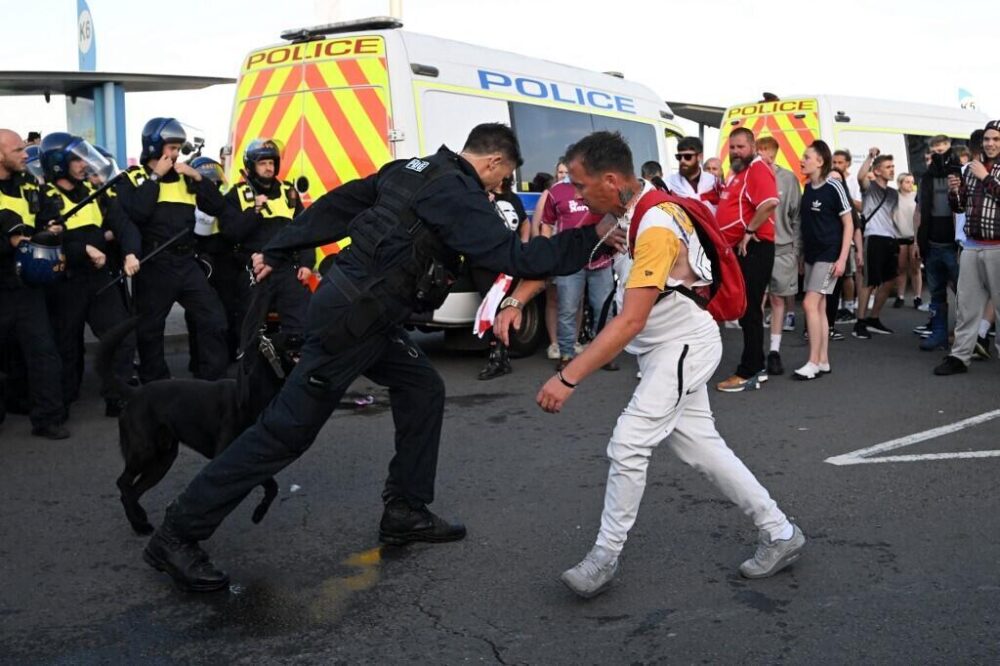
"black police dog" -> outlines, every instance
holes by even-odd
[[[245,319],[238,379],[211,381],[191,379],[171,379],[153,382],[137,388],[128,385],[113,374],[112,363],[113,351],[136,324],[137,318],[126,320],[109,330],[101,340],[95,364],[104,386],[118,386],[125,403],[119,418],[120,449],[126,465],[117,482],[126,516],[136,533],[146,535],[155,531],[139,501],[142,495],[162,480],[174,462],[181,442],[211,460],[257,419],[260,413],[278,392],[297,361],[302,342],[300,337],[268,332],[263,325],[257,326],[252,311]],[[261,484],[265,495],[251,516],[254,524],[261,521],[278,493],[277,481],[271,478]]]

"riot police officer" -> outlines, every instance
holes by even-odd
[[[438,449],[444,409],[444,383],[427,358],[400,326],[414,312],[438,308],[447,295],[462,255],[490,270],[526,277],[573,273],[584,266],[614,221],[524,243],[496,221],[496,212],[487,195],[521,163],[518,141],[509,127],[492,123],[474,127],[460,155],[444,147],[432,156],[392,162],[371,176],[345,184],[318,199],[294,224],[287,227],[265,248],[263,261],[255,266],[260,279],[289,260],[292,250],[318,246],[349,235],[353,242],[332,262],[312,299],[301,361],[257,422],[207,465],[168,509],[163,524],[149,541],[143,557],[152,566],[171,575],[180,587],[194,591],[218,590],[228,584],[228,576],[214,567],[197,542],[209,537],[252,488],[298,458],[311,444],[352,381],[361,375],[389,387],[396,439],[383,496],[385,507],[379,528],[380,541],[391,544],[462,540],[466,527],[445,521],[426,508],[433,501]]]
[[[219,218],[196,209],[195,235],[198,258],[207,269],[209,283],[218,296],[223,307],[227,326],[225,336],[229,362],[235,361],[240,343],[240,331],[244,313],[245,295],[249,289],[250,275],[237,252],[236,243],[221,233]],[[207,156],[197,156],[189,164],[205,178],[214,183],[222,195],[228,190],[222,165]],[[189,346],[191,357],[189,367],[193,372],[197,366],[199,357],[197,345],[197,328],[192,316],[186,312],[185,319],[189,334]]]
[[[217,186],[189,165],[177,161],[186,133],[177,119],[156,117],[147,122],[142,131],[141,166],[130,169],[117,192],[123,210],[140,231],[143,257],[157,251],[135,278],[135,295],[140,319],[137,328],[141,380],[145,382],[170,377],[164,358],[164,328],[166,319],[174,303],[178,303],[193,316],[197,329],[199,357],[195,377],[211,380],[223,377],[229,363],[225,340],[226,323],[220,299],[211,288],[195,254],[194,228],[196,207],[209,215],[217,216],[223,212],[225,204]]]
[[[26,362],[32,434],[52,439],[64,439],[70,434],[60,423],[63,413],[60,385],[60,359],[52,336],[43,290],[23,283],[18,274],[17,255],[35,232],[35,217],[40,207],[37,183],[24,175],[26,157],[24,141],[15,132],[0,128],[0,352],[6,351],[14,339],[18,341]],[[0,416],[5,412],[0,403]]]
[[[222,220],[222,233],[237,242],[247,269],[251,269],[251,256],[262,252],[265,245],[302,212],[303,206],[292,183],[276,178],[280,170],[281,156],[278,144],[270,139],[256,139],[251,141],[244,153],[244,179],[225,195],[229,207]],[[303,262],[295,251],[290,263],[276,268],[271,274],[268,285],[271,307],[278,314],[283,332],[300,335],[304,333],[310,293],[304,283],[311,275],[310,262]],[[311,248],[304,255],[312,259],[314,254]]]
[[[102,288],[121,274],[131,277],[138,272],[140,247],[138,232],[110,199],[102,194],[92,199],[95,189],[92,183],[103,183],[116,174],[112,163],[81,137],[62,132],[47,134],[42,141],[40,159],[46,183],[42,187],[41,210],[36,219],[43,225],[63,217],[89,197],[93,200],[63,221],[62,244],[66,259],[65,278],[48,289],[49,313],[62,366],[62,396],[66,410],[78,397],[83,373],[84,325],[88,324],[97,338],[129,315],[120,290]],[[135,345],[134,337],[130,336],[116,349],[113,369],[124,381],[131,377]],[[108,416],[118,416],[122,398],[112,385],[101,388]],[[112,261],[121,255],[125,257],[122,264]]]

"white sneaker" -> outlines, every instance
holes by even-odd
[[[796,320],[795,313],[786,313],[784,319],[782,331],[787,332],[791,332],[795,331],[796,324]]]
[[[832,372],[831,367],[829,363],[821,363],[817,365],[819,374],[829,374]]]
[[[802,380],[812,380],[819,376],[821,369],[819,365],[808,361],[805,365],[794,371],[793,376],[795,379]]]
[[[559,347],[557,343],[553,343],[548,346],[547,351],[547,358],[550,360],[560,360],[560,354]]]
[[[584,345],[583,345],[578,342],[577,341],[574,345],[574,351],[575,355],[577,355],[581,354],[584,350],[585,349]]]
[[[805,544],[806,539],[798,526],[793,524],[793,534],[788,540],[772,540],[761,531],[758,545],[753,557],[743,562],[739,568],[740,573],[746,578],[763,578],[773,575],[798,559]]]
[[[619,568],[619,557],[606,548],[595,545],[583,560],[574,567],[563,572],[560,578],[573,592],[584,598],[591,598],[606,590],[611,583]]]

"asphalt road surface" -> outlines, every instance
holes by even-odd
[[[71,439],[54,443],[30,437],[27,418],[12,415],[0,429],[0,660],[11,664],[378,663],[787,663],[832,664],[995,663],[1000,659],[1000,539],[997,495],[1000,458],[985,454],[933,459],[925,456],[998,450],[1000,420],[989,420],[930,439],[912,438],[877,456],[905,456],[903,460],[836,465],[824,461],[999,409],[1000,362],[976,362],[969,374],[939,379],[930,373],[943,354],[920,353],[910,329],[925,317],[911,310],[887,310],[883,319],[897,335],[830,343],[834,374],[806,384],[777,376],[756,393],[711,394],[719,430],[810,538],[801,561],[769,580],[743,581],[735,568],[753,551],[753,526],[707,482],[664,449],[655,452],[642,509],[624,553],[620,576],[608,593],[587,602],[574,597],[556,578],[585,554],[596,536],[607,468],[604,451],[612,425],[636,382],[634,360],[627,357],[618,373],[601,373],[582,385],[561,415],[545,415],[534,405],[535,392],[553,370],[543,356],[514,362],[515,373],[492,382],[476,382],[480,356],[449,354],[436,338],[420,338],[445,379],[449,391],[434,510],[469,525],[465,542],[380,550],[377,540],[381,485],[393,444],[386,392],[361,379],[348,398],[374,395],[374,405],[337,411],[309,452],[280,475],[281,495],[261,525],[249,521],[257,490],[206,544],[213,558],[233,576],[229,591],[200,596],[181,593],[139,557],[145,540],[130,532],[113,482],[121,470],[115,421],[103,417],[101,400],[90,396],[74,406]],[[185,449],[166,479],[142,499],[154,522],[205,461]],[[785,367],[796,368],[808,354],[800,333],[785,335]],[[727,330],[720,380],[734,368],[740,347],[739,331]],[[178,375],[186,359],[173,356]]]

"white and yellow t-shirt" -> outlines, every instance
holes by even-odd
[[[693,286],[712,283],[711,265],[701,246],[692,222],[681,208],[667,202],[649,209],[639,222],[633,255],[621,254],[616,257],[615,269],[620,279],[616,296],[620,312],[623,306],[625,291],[630,288],[653,287],[662,290],[681,284],[669,276],[680,253],[682,243],[687,246],[689,263],[699,279]],[[693,300],[679,293],[669,293],[654,306],[644,328],[625,348],[629,353],[642,354],[660,344],[671,342],[688,343],[719,339],[718,326],[709,313],[698,306]],[[630,224],[634,208],[630,208],[618,222],[627,229]],[[643,195],[653,188],[650,184],[644,183]]]

